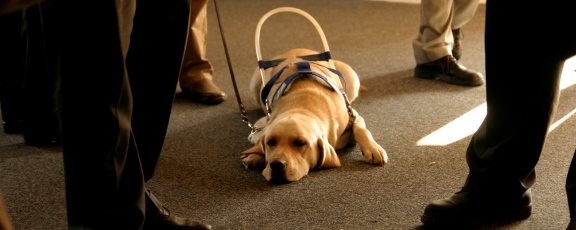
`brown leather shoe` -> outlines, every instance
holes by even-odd
[[[435,61],[417,65],[414,71],[414,76],[418,78],[431,79],[437,79],[447,83],[452,84],[466,86],[481,86],[484,82],[483,76],[481,73],[468,69],[460,64],[458,62],[453,56],[447,55]]]
[[[226,99],[227,95],[217,86],[210,80],[205,79],[197,82],[188,88],[182,88],[182,95],[187,98],[193,101],[204,104],[209,105],[213,105],[221,103]]]
[[[529,189],[518,200],[505,200],[488,197],[475,196],[465,191],[461,191],[448,198],[434,201],[426,206],[424,213],[421,217],[421,221],[424,225],[431,226],[437,226],[452,227],[468,225],[488,224],[498,221],[510,221],[526,219],[531,215],[532,206],[531,205],[531,193]]]
[[[212,229],[212,225],[205,224],[198,221],[179,217],[170,214],[169,210],[162,206],[159,200],[148,190],[146,193],[146,211],[145,222],[143,228],[145,230],[207,230]]]

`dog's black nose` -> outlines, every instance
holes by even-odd
[[[283,172],[286,166],[286,161],[284,160],[277,160],[270,162],[270,166],[273,172],[275,173],[279,173]]]
[[[270,162],[271,174],[271,182],[277,184],[281,184],[288,183],[285,172],[286,165],[286,161],[284,160],[275,160]]]

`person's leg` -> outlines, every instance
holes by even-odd
[[[68,220],[70,228],[125,229],[139,229],[143,227],[155,229],[210,229],[209,225],[171,215],[145,187],[145,182],[152,177],[165,137],[187,33],[188,21],[188,4],[186,0],[161,2],[153,1],[115,1],[79,2],[72,0],[64,0],[47,3],[43,10],[44,22],[48,47],[49,66],[57,78],[56,104],[62,132]],[[174,77],[170,78],[158,73],[166,73]]]
[[[23,34],[26,45],[26,52],[25,63],[26,65],[24,78],[25,82],[23,90],[22,104],[23,116],[23,134],[25,144],[33,146],[47,146],[60,144],[60,132],[54,108],[54,101],[53,94],[54,88],[53,79],[48,75],[44,43],[38,6],[25,9],[23,15]]]
[[[532,77],[534,85],[513,86],[507,83],[514,74],[504,70],[500,74],[489,75],[487,83],[487,94],[488,114],[478,131],[474,134],[467,150],[466,158],[470,169],[467,180],[462,190],[449,198],[435,201],[427,206],[422,217],[422,222],[426,224],[473,224],[502,219],[506,220],[523,219],[531,215],[531,201],[530,188],[535,180],[535,173],[534,169],[540,155],[546,137],[547,129],[555,107],[558,93],[558,77]],[[552,73],[559,75],[562,68],[561,64],[555,62],[545,63],[540,61],[538,70],[534,69],[514,73],[520,76],[548,76]],[[501,69],[487,50],[487,67],[487,71],[494,67]],[[531,103],[519,102],[524,100]]]
[[[576,42],[572,39],[561,25],[568,26],[571,18],[565,14],[570,5],[552,4],[543,8],[535,5],[519,8],[493,0],[487,6],[486,33],[485,37],[487,82],[487,96],[488,112],[484,122],[472,139],[467,152],[467,160],[470,171],[464,190],[474,193],[482,193],[487,196],[509,198],[521,196],[534,182],[535,173],[534,169],[540,156],[557,104],[559,93],[559,83],[565,60],[576,53]],[[531,47],[519,46],[501,46],[507,43],[501,38],[529,30],[539,22],[544,22],[559,33],[554,36],[544,33],[533,33],[527,42],[548,45]],[[509,18],[509,10],[521,10],[529,13],[548,9],[558,12],[559,16],[550,17],[545,20],[529,17]],[[535,57],[538,61],[536,65],[530,68],[510,68],[511,64],[515,66],[522,66],[532,62]],[[515,53],[511,63],[507,53]]]
[[[451,26],[452,38],[453,36],[452,54],[457,61],[461,58],[462,54],[461,46],[461,42],[464,37],[461,27],[470,21],[474,16],[478,6],[479,2],[478,0],[454,0],[454,14]]]
[[[188,21],[188,7],[186,0],[170,1],[172,3],[158,4],[153,1],[138,0],[136,15],[134,19],[134,25],[127,57],[127,67],[133,101],[132,130],[136,140],[146,180],[152,179],[163,145],[167,130],[183,55],[187,33]]]
[[[180,69],[182,64],[189,24],[189,6],[187,0],[159,2],[155,1],[139,0],[138,2],[130,44],[126,61],[133,101],[132,128],[132,133],[137,146],[145,181],[152,179],[164,142],[170,117]],[[188,227],[182,229],[208,229],[211,227],[194,220],[182,218],[172,215],[163,207],[161,203],[150,191],[146,190],[146,219],[144,227],[152,229],[180,229],[180,227]]]
[[[193,0],[190,6],[190,29],[185,51],[183,63],[179,78],[180,86],[183,95],[191,100],[205,104],[218,104],[222,102],[226,99],[226,94],[217,86],[213,82],[213,68],[211,63],[206,56],[207,34],[207,10],[208,0]]]
[[[46,43],[49,72],[55,74],[57,80],[55,98],[62,136],[68,221],[70,229],[83,228],[116,229],[138,229],[144,224],[145,195],[144,178],[137,150],[131,133],[132,101],[127,72],[124,62],[129,43],[128,39],[131,32],[131,19],[135,9],[135,1],[126,1],[120,6],[115,0],[89,1],[62,0],[48,2],[41,6]]]
[[[0,38],[0,104],[1,116],[3,124],[4,132],[10,134],[14,134],[21,133],[22,129],[22,97],[24,81],[24,55],[25,51],[23,43],[23,39],[21,33],[22,11],[18,11],[9,14],[0,16],[0,31],[2,31]]]
[[[507,220],[527,218],[531,213],[531,200],[530,189],[535,180],[535,167],[540,155],[547,135],[547,131],[555,110],[559,93],[559,82],[564,60],[576,53],[576,42],[566,40],[570,36],[551,37],[546,34],[533,34],[531,38],[535,43],[550,44],[554,40],[560,44],[540,47],[510,46],[505,46],[506,42],[502,38],[525,31],[533,25],[524,18],[509,18],[509,10],[520,10],[497,1],[492,1],[487,6],[486,32],[485,38],[487,82],[486,83],[488,112],[484,121],[472,138],[467,151],[466,158],[470,171],[466,182],[461,191],[449,198],[435,201],[427,206],[421,221],[426,224],[469,224],[501,219]],[[532,68],[510,68],[511,65],[520,66],[533,61],[534,57],[540,57],[537,65]],[[550,18],[549,23],[564,23],[564,18]],[[539,6],[522,10],[526,12],[539,12]],[[514,59],[504,54],[515,53]]]
[[[420,24],[418,37],[412,42],[415,60],[417,65],[426,63],[437,60],[447,55],[451,55],[452,44],[453,42],[450,25],[452,24],[453,12],[453,0],[422,0],[420,8]]]
[[[437,79],[452,84],[467,86],[478,86],[483,84],[484,80],[481,73],[471,70],[459,64],[452,54],[452,50],[454,42],[452,28],[453,24],[460,25],[464,24],[471,19],[475,12],[473,7],[464,7],[460,4],[458,10],[465,9],[464,11],[458,13],[458,22],[454,22],[455,12],[455,5],[453,0],[421,0],[420,24],[418,37],[412,42],[415,60],[417,65],[414,71],[414,76],[418,78],[431,79]],[[472,6],[478,1],[469,1]],[[463,13],[468,13],[467,17],[463,16]]]

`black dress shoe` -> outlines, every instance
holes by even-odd
[[[148,190],[146,193],[146,211],[145,220],[143,228],[145,230],[207,230],[212,229],[212,225],[205,224],[199,221],[189,219],[176,216],[170,214],[169,210],[162,206],[159,200]]]
[[[182,88],[182,95],[187,98],[193,101],[204,104],[209,105],[213,105],[221,103],[226,99],[227,95],[217,86],[210,80],[202,80],[195,83],[188,88]]]
[[[461,29],[460,28],[458,29],[452,30],[454,43],[453,45],[452,52],[453,57],[457,60],[460,60],[462,54],[461,47],[461,41],[463,38],[464,37]]]
[[[466,86],[479,86],[484,83],[484,79],[482,74],[478,72],[468,69],[457,62],[457,60],[452,55],[447,55],[437,60],[423,64],[417,65],[414,71],[414,76],[418,78],[429,79],[437,79],[447,83],[452,84]]]
[[[461,191],[448,198],[434,201],[426,206],[424,213],[421,217],[421,221],[424,225],[431,226],[435,226],[452,227],[469,225],[486,224],[498,221],[510,221],[526,219],[531,215],[532,206],[531,205],[531,194],[529,189],[519,200],[499,200],[474,196],[465,191]]]

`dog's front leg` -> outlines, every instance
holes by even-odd
[[[388,163],[388,157],[386,151],[377,143],[375,141],[370,131],[366,127],[364,119],[355,111],[354,112],[356,115],[356,119],[353,128],[353,141],[359,144],[363,155],[368,163],[372,164],[381,165]]]
[[[241,159],[244,166],[249,169],[262,168],[264,168],[266,164],[265,154],[263,142],[264,138],[262,138],[257,141],[254,146],[248,149],[243,151],[242,154]]]
[[[248,169],[255,169],[264,168],[266,163],[265,158],[263,155],[254,153],[244,153],[241,157],[242,162],[244,166]]]

